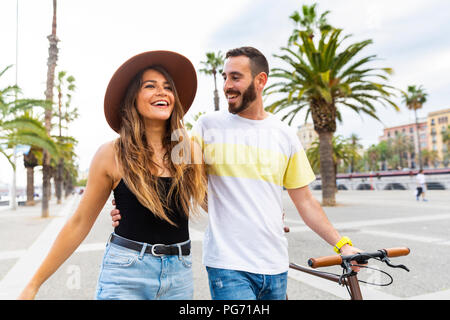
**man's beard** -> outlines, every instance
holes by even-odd
[[[242,101],[240,105],[239,106],[235,106],[235,104],[229,104],[229,108],[228,109],[230,113],[235,114],[241,113],[243,111],[248,108],[253,101],[256,100],[256,93],[255,88],[253,80],[250,86],[246,89],[242,95]],[[225,93],[236,93],[240,94],[240,92],[230,90]]]

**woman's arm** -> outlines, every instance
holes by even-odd
[[[208,183],[207,170],[202,149],[200,145],[195,139],[191,139],[192,161],[194,165],[201,165],[201,171],[206,183]],[[207,214],[208,210],[208,199],[207,194],[204,200],[200,205]]]
[[[37,293],[41,285],[69,258],[85,238],[91,229],[94,223],[110,194],[113,182],[110,172],[108,172],[111,167],[110,162],[111,146],[106,144],[99,148],[92,161],[90,167],[87,185],[82,198],[74,214],[68,220],[59,233],[48,254],[26,287],[18,298],[21,299],[33,299]]]

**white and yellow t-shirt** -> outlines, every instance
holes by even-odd
[[[284,234],[282,216],[283,212],[282,197],[283,187],[290,189],[306,186],[316,179],[295,131],[290,127],[270,114],[263,120],[252,120],[224,111],[210,113],[201,117],[192,131],[192,137],[202,146],[208,173],[208,210],[209,222],[205,234],[203,246],[203,263],[210,267],[245,271],[262,274],[277,274],[287,271],[289,267],[287,239]]]

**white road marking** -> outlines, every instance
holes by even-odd
[[[447,290],[446,290],[430,293],[422,295],[415,296],[407,298],[409,300],[450,300],[450,289],[449,289]]]
[[[350,299],[349,293],[348,293],[346,288],[337,284],[337,283],[324,279],[293,269],[289,269],[288,276],[291,278],[304,283],[307,285],[326,292],[336,296],[342,299]],[[399,297],[381,292],[381,291],[372,289],[366,286],[361,285],[360,288],[362,293],[363,299],[368,300],[396,300],[401,299]]]
[[[19,258],[25,254],[26,254],[27,250],[16,250],[12,251],[6,251],[0,252],[0,261],[2,260],[15,259]]]
[[[401,223],[409,223],[429,221],[444,220],[450,220],[450,214],[439,214],[437,215],[431,215],[411,217],[398,218],[380,219],[376,219],[363,221],[343,222],[333,224],[336,229],[357,228],[372,226],[387,225]],[[311,231],[310,227],[304,226],[295,226],[290,228],[290,232],[300,232]]]
[[[379,236],[391,238],[401,239],[426,243],[432,243],[438,245],[450,245],[450,241],[446,239],[430,237],[426,237],[417,235],[392,232],[387,231],[375,230],[361,230],[362,233]]]

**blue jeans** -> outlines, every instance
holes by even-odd
[[[108,243],[106,248],[98,281],[95,300],[166,300],[170,299],[181,300],[188,300],[193,299],[193,279],[191,255],[187,256],[170,255],[154,256],[149,253],[140,252],[123,247],[112,243]]]
[[[214,300],[286,300],[287,280],[287,272],[274,275],[257,274],[248,272],[233,270],[206,267],[208,274],[211,297]]]

